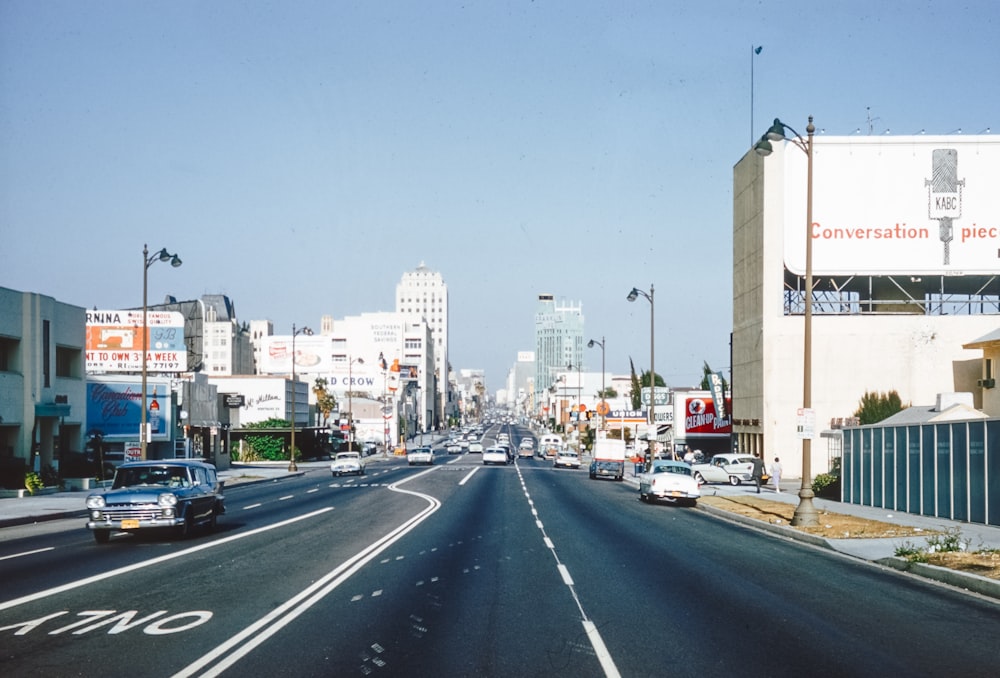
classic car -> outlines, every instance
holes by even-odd
[[[433,464],[433,452],[431,448],[427,447],[418,447],[409,451],[407,455],[407,460],[409,465],[420,464],[425,464],[429,465]]]
[[[694,507],[700,495],[699,483],[695,480],[690,464],[672,460],[654,460],[649,471],[639,475],[639,493],[641,501],[654,502],[658,499],[664,499],[676,503],[685,503]]]
[[[735,486],[752,481],[753,461],[752,456],[744,454],[722,453],[713,456],[707,463],[696,463],[691,466],[694,477],[700,484],[713,483],[728,483]]]
[[[335,457],[331,464],[331,469],[332,475],[336,477],[347,474],[363,475],[365,472],[365,461],[359,452],[339,452]]]
[[[113,532],[141,532],[151,530],[172,530],[178,538],[187,538],[195,527],[203,526],[214,530],[218,516],[225,512],[222,482],[218,478],[215,466],[204,462],[183,460],[125,462],[117,468],[111,488],[106,491],[89,495],[86,500],[89,518],[87,525],[98,544],[108,543]]]
[[[581,467],[581,462],[579,454],[575,451],[568,449],[561,449],[557,454],[553,464],[554,467],[579,468]]]

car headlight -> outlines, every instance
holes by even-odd
[[[86,507],[89,509],[99,509],[104,508],[106,504],[103,495],[90,495],[86,500]]]
[[[171,507],[176,506],[178,500],[175,494],[171,493],[161,493],[158,498],[158,505],[162,507]]]

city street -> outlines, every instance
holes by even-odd
[[[438,455],[431,467],[409,467],[399,458],[372,466],[364,477],[334,478],[320,468],[278,481],[227,488],[227,511],[217,531],[184,541],[123,535],[99,547],[78,518],[4,529],[0,551],[0,635],[4,649],[0,667],[6,675],[158,676],[169,675],[350,676],[374,675],[503,676],[786,675],[821,670],[828,675],[993,675],[993,639],[1000,630],[998,604],[815,548],[758,533],[690,509],[640,503],[631,484],[588,479],[586,470],[555,469],[542,459],[522,459],[516,465],[484,467],[478,455]]]

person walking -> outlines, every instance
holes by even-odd
[[[779,458],[775,457],[773,462],[770,467],[770,476],[776,493],[780,493],[780,481],[782,470]]]
[[[761,484],[764,472],[764,463],[760,456],[760,452],[754,452],[753,460],[752,477],[756,487],[757,493],[759,494],[761,490]]]

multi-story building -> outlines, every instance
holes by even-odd
[[[225,295],[207,294],[199,299],[179,302],[170,298],[165,303],[147,306],[150,311],[174,311],[182,313],[185,320],[184,335],[188,350],[188,371],[205,373],[211,376],[249,375],[255,374],[255,347],[251,340],[250,324],[238,322],[233,302]]]
[[[1000,323],[1000,228],[1000,196],[995,192],[1000,164],[1000,139],[990,136],[814,137],[811,175],[806,143],[776,142],[769,158],[749,152],[734,167],[733,310],[733,432],[740,449],[778,457],[791,478],[802,472],[803,437],[812,428],[809,462],[814,473],[829,469],[838,423],[850,420],[866,392],[898,392],[904,404],[934,404],[939,393],[972,392],[981,408],[984,390],[994,383],[986,377],[982,352]],[[808,373],[804,356],[806,307],[811,310],[811,359]],[[811,395],[812,413],[802,412],[806,383]],[[812,218],[807,227],[807,196],[812,195]],[[812,296],[807,299],[806,278],[812,272]],[[807,237],[812,244],[812,260],[806,257]]]
[[[448,331],[449,315],[448,288],[439,272],[432,271],[422,262],[415,270],[404,273],[396,289],[396,312],[402,314],[411,322],[417,321],[426,323],[431,332],[433,342],[434,370],[437,381],[437,401],[440,405],[436,413],[435,420],[447,421],[448,414],[453,408],[452,390],[450,386],[450,368],[448,348]]]
[[[536,341],[534,386],[536,403],[543,401],[545,393],[553,386],[560,372],[571,370],[580,370],[583,363],[584,342],[584,318],[581,304],[576,305],[566,302],[556,302],[552,294],[539,294],[535,317],[535,337]]]
[[[85,309],[60,302],[45,295],[0,288],[0,485],[11,487],[26,470],[39,470],[58,465],[61,455],[83,451],[86,410],[85,337]]]

